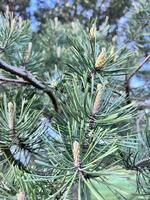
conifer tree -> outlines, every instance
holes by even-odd
[[[51,22],[46,33],[54,31],[54,35],[40,36],[43,40],[43,44],[38,48],[32,39],[32,34],[28,22],[23,20],[19,17],[14,17],[7,6],[5,14],[0,16],[0,96],[1,105],[0,110],[0,157],[1,167],[0,196],[1,199],[29,199],[34,200],[41,199],[46,200],[51,199],[55,200],[60,199],[84,200],[105,199],[149,199],[149,151],[148,128],[148,123],[145,123],[146,143],[147,152],[139,152],[139,147],[144,138],[140,139],[135,127],[138,105],[132,101],[124,84],[124,79],[129,77],[139,69],[134,67],[128,67],[128,62],[134,60],[133,52],[128,50],[125,44],[118,48],[113,41],[106,41],[106,36],[109,26],[106,19],[100,32],[96,29],[96,22],[86,31],[78,22],[71,25],[65,25],[65,30],[62,34],[63,39],[68,43],[62,43],[62,47],[58,48],[61,40],[61,23],[56,28],[55,26],[59,21]],[[47,55],[47,41],[51,41],[55,59],[49,67],[50,60]],[[59,37],[54,41],[54,36]],[[148,60],[149,56],[147,56],[145,62]],[[60,30],[56,29],[60,26]],[[59,65],[59,69],[55,68]]]

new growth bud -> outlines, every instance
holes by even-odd
[[[14,127],[13,124],[13,104],[14,103],[10,102],[8,104],[8,126],[11,131],[12,131]]]
[[[26,52],[24,58],[24,62],[25,64],[28,63],[29,59],[31,55],[32,49],[32,42],[30,42],[29,41],[28,46],[26,50]]]
[[[90,30],[89,37],[90,35],[90,39],[94,39],[96,36],[96,28],[95,24],[93,24]]]
[[[6,17],[9,17],[9,13],[10,13],[9,9],[9,5],[6,5],[5,9],[5,13]]]
[[[17,193],[17,200],[25,200],[25,193],[20,191],[21,192]]]
[[[79,142],[75,141],[74,140],[73,145],[72,154],[73,152],[74,165],[75,167],[79,167],[80,163],[80,146]]]
[[[102,50],[98,57],[97,58],[95,65],[95,68],[99,69],[100,68],[104,65],[106,58],[106,49],[104,48],[102,48]]]
[[[100,99],[102,86],[103,85],[99,84],[97,86],[97,91],[96,96],[93,107],[92,111],[92,115],[95,115],[97,112],[99,108],[100,104]]]
[[[51,86],[49,87],[53,88],[56,88],[57,86],[57,81],[56,80],[52,80],[51,82]]]

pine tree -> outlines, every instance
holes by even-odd
[[[62,34],[63,38],[66,42],[58,49],[61,39],[54,41],[54,36],[59,36],[64,26],[60,24],[55,27],[56,24],[51,21],[46,33],[47,37],[41,34],[43,45],[43,51],[32,41],[32,34],[28,23],[19,17],[14,17],[7,6],[6,14],[0,16],[0,72],[1,90],[0,97],[1,101],[0,118],[0,155],[1,167],[0,197],[3,199],[29,199],[34,200],[41,199],[45,200],[52,199],[82,199],[86,200],[103,199],[149,199],[149,157],[148,153],[149,149],[147,137],[147,149],[146,156],[144,154],[139,154],[138,149],[141,144],[139,137],[135,128],[135,122],[138,113],[136,103],[131,101],[131,99],[124,87],[124,77],[130,77],[137,69],[128,67],[128,62],[132,62],[134,55],[124,44],[118,49],[113,41],[106,41],[106,35],[109,26],[106,20],[100,33],[96,28],[95,22],[90,29],[84,30],[78,22],[71,25],[65,25],[65,30]],[[54,59],[49,68],[50,59],[46,56],[48,39],[51,41]],[[145,131],[148,137],[148,123],[145,123]],[[58,64],[63,66],[58,70],[54,67]],[[48,35],[51,30],[54,35]],[[60,30],[56,29],[60,26]],[[57,61],[57,57],[61,58]]]

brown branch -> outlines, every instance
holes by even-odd
[[[24,85],[25,84],[30,85],[30,83],[26,81],[17,79],[13,79],[7,78],[3,76],[0,76],[0,82],[3,82],[3,84],[8,83],[19,84],[23,84]]]
[[[8,64],[0,59],[0,69],[4,69],[3,70],[18,76],[24,79],[24,81],[26,81],[30,83],[30,85],[31,85],[40,90],[41,90],[47,94],[50,98],[53,104],[55,111],[59,110],[58,109],[57,107],[57,103],[55,98],[50,89],[47,89],[45,85],[40,81],[33,76],[32,73],[24,69],[20,66],[20,67],[13,66]]]
[[[128,78],[126,74],[125,77],[125,85],[126,99],[127,104],[131,103],[130,102],[129,95],[130,97],[130,88],[129,83],[131,78],[139,71],[146,61],[148,61],[150,57],[150,53],[138,67],[135,71],[131,73],[129,77]]]
[[[146,158],[137,162],[135,166],[138,167],[148,167],[150,164],[150,157]]]
[[[141,100],[137,101],[137,102],[138,109],[142,109],[140,110],[145,109],[149,109],[150,107],[150,99],[144,99],[146,100]]]
[[[126,100],[126,104],[130,104],[131,102],[129,96],[130,98],[130,91],[129,84],[129,80],[127,76],[127,73],[125,76],[125,86]]]
[[[131,74],[128,79],[128,81],[136,74],[145,63],[147,61],[150,59],[150,53],[143,61],[135,71],[131,73]]]

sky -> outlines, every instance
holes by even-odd
[[[27,12],[30,13],[31,17],[31,26],[33,31],[35,30],[36,32],[39,23],[38,22],[35,17],[34,15],[35,11],[39,8],[54,8],[58,0],[45,0],[41,1],[37,0],[30,0],[30,3],[28,9],[27,7]]]

